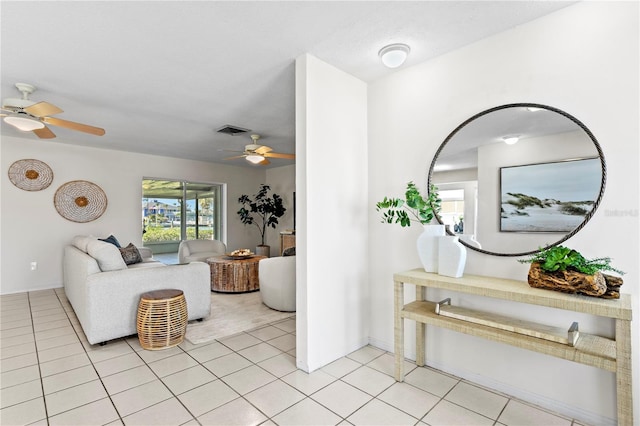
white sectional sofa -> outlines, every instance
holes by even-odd
[[[179,289],[183,291],[187,302],[188,319],[192,320],[206,318],[210,313],[210,270],[207,264],[199,262],[181,265],[165,265],[153,259],[151,250],[144,248],[137,248],[143,261],[130,265],[126,264],[120,251],[114,244],[98,240],[96,237],[78,236],[73,238],[72,243],[64,248],[63,271],[65,292],[78,318],[90,344],[102,343],[117,338],[136,334],[136,316],[140,295],[149,291],[163,289]]]

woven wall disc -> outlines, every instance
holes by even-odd
[[[100,217],[106,209],[107,205],[107,199],[106,195],[102,189],[94,183],[86,181],[79,180],[68,182],[59,187],[54,196],[54,204],[58,213],[66,219],[71,221],[83,223],[92,221]]]
[[[38,191],[49,187],[53,179],[53,173],[50,167],[44,162],[34,159],[23,159],[15,162],[9,167],[8,174],[10,181],[18,188],[28,191]]]

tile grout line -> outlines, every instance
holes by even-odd
[[[394,355],[387,351],[382,351],[372,358],[369,359],[362,354],[355,358],[350,358],[348,354],[344,358],[352,361],[358,364],[356,368],[338,377],[331,374],[331,382],[317,389],[314,389],[312,393],[307,394],[284,380],[282,378],[300,369],[295,368],[293,372],[285,374],[281,376],[275,374],[258,364],[283,355],[296,356],[289,353],[291,351],[285,351],[269,343],[269,341],[286,336],[296,336],[295,331],[282,330],[285,334],[267,340],[253,335],[249,332],[274,325],[272,324],[266,324],[255,329],[246,331],[241,333],[255,338],[259,341],[237,351],[224,343],[216,339],[208,343],[216,343],[231,351],[231,353],[236,355],[249,362],[249,366],[241,368],[222,377],[218,376],[203,364],[221,357],[216,357],[202,362],[195,358],[189,351],[196,350],[201,345],[194,345],[188,350],[184,347],[178,345],[179,353],[170,356],[174,356],[185,354],[197,364],[192,367],[198,366],[205,368],[215,379],[220,381],[230,388],[240,396],[218,406],[200,415],[203,416],[222,407],[227,404],[238,399],[243,400],[260,413],[266,417],[265,422],[277,423],[272,419],[299,404],[307,399],[317,404],[336,416],[344,422],[348,422],[347,418],[353,415],[375,400],[381,402],[385,405],[393,408],[413,418],[414,416],[395,406],[379,398],[385,392],[399,382],[394,382],[379,392],[373,395],[349,383],[344,380],[348,375],[363,367],[367,367],[380,373],[390,376],[390,375],[369,365],[374,361],[388,354]],[[463,379],[438,370],[432,369],[434,371],[455,379],[455,383],[442,397],[438,397],[437,401],[416,423],[424,422],[424,418],[436,408],[440,404],[445,401],[488,419],[493,421],[494,425],[502,424],[498,420],[503,414],[511,402],[516,401],[540,411],[569,421],[572,426],[583,424],[578,421],[544,409],[510,396]],[[506,401],[495,420],[470,408],[455,402],[446,399],[460,383],[465,383],[490,393],[504,397]],[[337,382],[347,385],[364,393],[369,396],[368,401],[344,417],[336,413],[332,410],[314,399],[313,395]],[[276,382],[283,383],[303,396],[300,400],[282,409],[271,416],[268,415],[252,403],[246,397],[248,394]],[[275,379],[248,392],[243,395],[240,394],[223,379],[231,374],[238,372],[251,366],[254,366],[275,377]],[[42,296],[42,301],[31,292],[27,292],[26,296],[29,309],[29,317],[31,321],[30,328],[33,339],[40,383],[46,418],[46,423],[50,425],[49,411],[46,401],[43,372],[39,353],[34,320],[34,314],[42,312],[47,309],[42,309],[34,311],[33,303],[40,302],[41,307],[46,307],[50,295],[46,295]],[[89,355],[89,348],[80,336],[83,333],[77,327],[82,325],[76,325],[72,320],[73,311],[69,312],[68,307],[70,306],[67,301],[63,303],[64,293],[52,290],[57,300],[58,305],[62,308],[65,313],[67,321],[69,322],[78,341],[83,346],[83,352],[87,357],[101,384],[120,422],[124,423],[124,419],[115,405],[106,387],[102,376],[99,374],[94,361]],[[159,375],[141,355],[141,351],[136,351],[132,342],[127,339],[132,336],[128,336],[123,338],[114,339],[114,342],[122,341],[130,349],[140,358],[144,366],[150,369],[155,379],[160,381],[172,396],[136,411],[135,413],[148,409],[174,398],[184,407],[186,411],[197,424],[202,424],[200,420],[191,412],[174,392],[163,380]],[[260,344],[265,343],[270,347],[275,348],[278,352],[277,354],[255,362],[239,352]],[[87,405],[97,401],[92,401],[57,414],[53,417]],[[429,394],[435,395],[428,391],[407,383],[411,387]],[[184,371],[190,367],[171,373],[174,374]],[[367,361],[361,361],[356,358],[367,359]],[[190,391],[197,388],[191,388],[184,392]],[[278,322],[290,320],[284,319]],[[260,357],[254,357],[256,360]],[[116,357],[106,358],[111,359]],[[131,413],[128,416],[135,414]]]
[[[78,340],[84,351],[84,353],[87,357],[103,388],[120,421],[124,424],[123,419],[118,409],[112,399],[99,373],[96,368],[94,363],[87,350],[78,331],[74,325],[71,319],[68,311],[66,310],[58,292],[54,292],[60,304],[63,309],[72,328]],[[91,401],[89,402],[62,412],[55,415],[59,415],[90,404],[97,401]],[[49,425],[49,418],[47,418],[47,422]],[[65,293],[65,298],[68,302],[68,300]]]
[[[40,384],[42,393],[42,401],[44,408],[45,419],[48,425],[50,424],[49,419],[48,406],[47,408],[46,398],[43,379],[40,361],[38,350],[38,343],[36,337],[35,326],[33,318],[33,311],[31,301],[31,296],[30,292],[27,292],[27,299],[29,306],[29,315],[30,315],[32,331],[34,340],[34,344],[36,360],[38,368],[38,372],[40,380]]]

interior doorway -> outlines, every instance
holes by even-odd
[[[199,239],[216,239],[221,240],[223,233],[222,184],[183,181],[153,178],[142,178],[142,206],[141,210],[143,230],[143,245],[152,249],[154,256],[162,256],[166,263],[178,263],[177,254],[179,243],[184,240]],[[172,261],[175,256],[175,262]]]

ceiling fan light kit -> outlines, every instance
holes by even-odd
[[[4,117],[4,121],[9,124],[21,131],[31,131],[44,128],[45,126],[40,120],[33,119],[28,116],[12,115]]]
[[[51,117],[53,115],[58,114],[64,111],[56,106],[47,102],[34,102],[29,99],[29,95],[35,91],[36,87],[32,85],[24,83],[16,83],[15,86],[22,94],[22,98],[7,98],[3,100],[2,107],[3,112],[0,116],[4,116],[4,122],[13,126],[21,131],[32,131],[38,138],[45,139],[55,138],[57,136],[45,125],[48,124],[100,136],[105,134],[104,129],[88,125]]]
[[[381,59],[382,63],[389,68],[396,68],[400,66],[404,63],[407,58],[410,51],[410,47],[408,45],[400,43],[396,43],[385,46],[381,49],[378,54]]]
[[[250,154],[246,156],[246,160],[254,164],[258,164],[264,160],[264,158],[262,155],[254,154]]]

